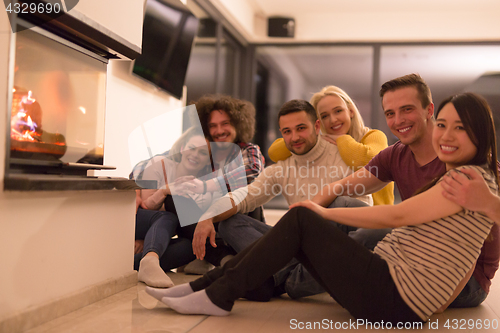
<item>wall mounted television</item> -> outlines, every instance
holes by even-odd
[[[147,0],[143,29],[142,54],[134,61],[132,72],[140,77],[149,81],[178,99],[182,98],[182,92],[189,60],[195,36],[198,29],[199,20],[185,7],[177,0],[178,5],[172,1],[158,0]]]

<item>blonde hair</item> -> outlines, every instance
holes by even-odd
[[[354,138],[358,143],[363,137],[370,129],[365,126],[362,118],[355,104],[346,92],[340,88],[332,85],[323,88],[318,92],[311,97],[310,102],[315,109],[321,124],[321,131],[326,134],[327,133],[318,111],[317,106],[320,100],[326,96],[330,96],[334,95],[340,97],[346,104],[349,110],[352,112],[353,116],[351,119],[351,125],[349,129],[347,134]]]

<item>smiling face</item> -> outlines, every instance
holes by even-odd
[[[468,163],[477,154],[477,149],[466,132],[462,122],[453,104],[448,102],[440,111],[433,132],[433,147],[437,154],[440,160],[446,163],[446,169],[449,170]]]
[[[195,175],[201,170],[208,164],[210,163],[210,154],[207,141],[203,136],[197,135],[192,137],[188,140],[186,144],[181,150],[182,157],[181,158],[181,165],[187,170],[190,175]]]
[[[418,96],[418,90],[414,87],[406,87],[386,92],[383,97],[382,104],[387,124],[393,134],[405,145],[418,145],[426,136],[432,127],[430,124],[432,115],[434,110],[434,105],[431,103],[424,108]]]
[[[343,99],[336,95],[327,95],[318,102],[316,107],[321,121],[327,133],[325,134],[340,135],[348,134],[351,124],[351,120],[353,116],[353,112],[349,110],[347,105]]]
[[[222,149],[231,147],[233,145],[225,144],[223,143],[234,143],[237,136],[235,127],[231,123],[230,117],[225,111],[221,110],[215,110],[211,112],[210,117],[208,123],[208,128],[211,136],[213,140],[217,145],[217,147]]]
[[[295,154],[300,155],[306,154],[308,152],[316,145],[320,128],[319,119],[314,124],[308,114],[304,111],[298,111],[300,112],[295,112],[284,115],[279,118],[279,124],[281,133],[285,142],[286,147]]]

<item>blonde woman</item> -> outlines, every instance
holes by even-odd
[[[360,114],[355,104],[345,91],[335,86],[326,86],[321,91],[314,94],[309,102],[314,106],[321,123],[322,138],[331,143],[337,145],[341,157],[346,164],[356,170],[364,166],[376,155],[382,150],[388,146],[387,138],[383,132],[366,127]],[[281,138],[275,141],[268,150],[269,156],[274,162],[285,159],[292,155],[285,145],[284,140]],[[394,200],[394,186],[391,182],[381,190],[373,194],[374,205],[380,205],[393,204]]]

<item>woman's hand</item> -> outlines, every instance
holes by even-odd
[[[315,203],[310,200],[306,200],[306,201],[299,202],[291,205],[289,208],[291,209],[297,207],[304,207],[309,209],[321,216],[321,217],[326,218],[327,209]]]
[[[134,254],[142,253],[143,250],[144,240],[135,240]]]
[[[170,186],[172,190],[176,191],[176,195],[180,195],[199,194],[204,194],[206,191],[206,186],[203,181],[198,179],[193,176],[184,176],[176,179]]]
[[[189,182],[173,182],[175,183],[168,184],[169,192],[168,194],[180,196],[185,196],[193,193],[192,189],[193,185],[188,183]]]
[[[204,186],[204,181],[198,180],[200,179],[195,178],[186,183],[188,184],[187,185],[193,193],[202,194],[204,194],[206,191],[207,185],[205,184]]]
[[[336,141],[338,138],[339,137],[343,135],[324,134],[322,134],[322,138],[328,142],[332,144],[336,145]]]

